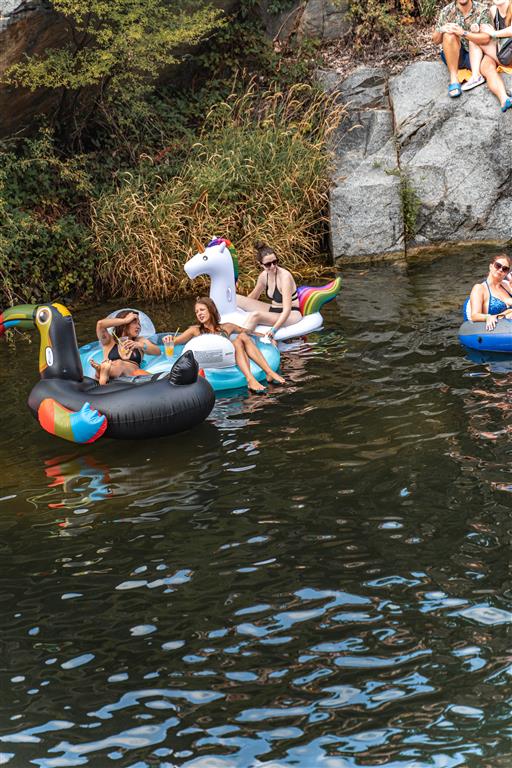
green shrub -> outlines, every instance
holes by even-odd
[[[398,24],[392,0],[351,0],[350,9],[350,14],[354,28],[356,45],[369,44],[375,41],[389,40],[397,30]]]
[[[275,89],[262,96],[252,86],[241,96],[235,95],[209,112],[199,138],[190,148],[179,175],[167,179],[160,167],[148,164],[136,174],[123,174],[118,189],[102,194],[94,205],[92,224],[96,249],[101,255],[100,280],[117,295],[137,295],[153,299],[165,298],[184,290],[186,282],[182,264],[198,247],[198,240],[204,243],[215,235],[228,237],[235,244],[241,261],[241,287],[254,275],[253,244],[256,239],[269,240],[295,272],[304,274],[311,259],[317,257],[325,230],[329,159],[326,142],[340,115],[326,96],[305,85],[292,87],[286,95]]]
[[[390,39],[405,30],[408,25],[416,20],[422,22],[431,23],[436,16],[440,7],[445,4],[447,0],[350,0],[349,8],[354,30],[356,47]]]
[[[55,153],[50,132],[42,130],[35,139],[24,141],[15,151],[6,145],[0,146],[0,274],[2,278],[2,303],[41,301],[92,291],[96,256],[92,250],[88,226],[81,219],[86,200],[91,190],[90,182],[79,157],[65,162],[59,159]]]

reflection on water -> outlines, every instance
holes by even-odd
[[[306,768],[505,766],[512,762],[509,690],[512,664],[508,627],[512,618],[510,433],[512,413],[508,370],[495,361],[468,359],[458,344],[459,304],[489,259],[479,253],[463,253],[433,262],[346,272],[343,293],[326,311],[326,330],[282,353],[287,387],[270,387],[266,395],[220,398],[208,423],[184,435],[145,442],[103,441],[73,449],[41,432],[24,404],[36,374],[36,347],[4,350],[0,522],[2,546],[2,652],[0,763],[11,766],[143,766],[212,768],[300,766]],[[183,324],[189,305],[176,308],[147,308],[159,327]],[[80,342],[88,339],[104,307],[77,319]]]

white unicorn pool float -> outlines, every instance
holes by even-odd
[[[187,261],[184,268],[188,276],[192,279],[202,275],[207,275],[211,278],[210,297],[215,303],[219,311],[222,323],[232,323],[243,326],[249,313],[238,307],[236,301],[236,282],[238,278],[238,260],[235,249],[230,241],[224,238],[215,238],[206,247],[204,251],[197,254]],[[321,306],[335,297],[341,289],[341,278],[337,277],[326,285],[319,287],[299,286],[297,290],[299,301],[299,307],[302,317],[298,322],[279,328],[275,334],[276,342],[302,336],[322,328],[323,320],[319,310]],[[256,330],[264,334],[269,330],[269,326],[259,325]]]

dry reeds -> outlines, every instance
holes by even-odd
[[[164,180],[156,167],[138,176],[124,175],[116,193],[105,194],[95,201],[93,208],[93,228],[96,248],[100,255],[100,279],[114,295],[161,299],[184,294],[188,283],[182,265],[197,249],[197,240],[206,243],[213,236],[228,237],[236,246],[240,262],[240,287],[242,291],[253,282],[255,271],[253,248],[256,239],[270,242],[287,267],[298,276],[311,275],[311,268],[318,257],[325,224],[330,159],[327,144],[328,136],[340,120],[341,109],[331,104],[329,98],[306,85],[297,85],[284,94],[277,91],[261,94],[252,86],[241,96],[234,96],[210,111],[196,142],[191,145],[179,175],[170,180]]]

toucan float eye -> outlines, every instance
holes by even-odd
[[[37,315],[37,319],[40,324],[46,324],[50,319],[51,315],[49,310],[45,308],[39,310]]]

